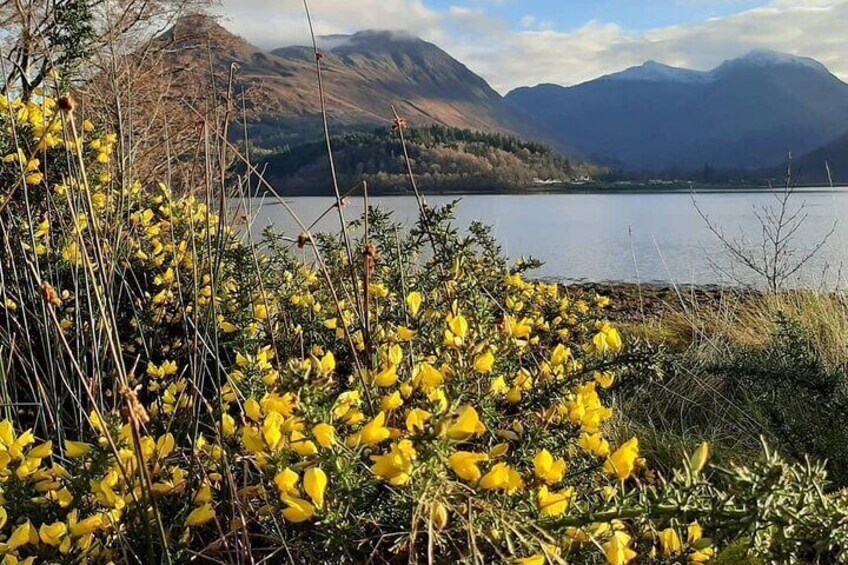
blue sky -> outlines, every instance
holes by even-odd
[[[367,29],[403,30],[437,44],[486,79],[497,90],[504,93],[516,87],[547,82],[567,85],[576,84],[652,60],[705,71],[754,49],[766,49],[816,58],[843,80],[848,79],[848,0],[308,0],[318,34],[345,34]],[[221,0],[225,26],[263,48],[306,43],[308,39],[302,0]]]
[[[469,8],[483,8],[490,14],[501,17],[517,30],[522,29],[531,17],[536,24],[553,26],[560,31],[573,31],[592,21],[613,22],[631,30],[647,30],[652,28],[695,23],[714,17],[723,17],[768,4],[765,0],[535,0],[473,0],[467,1],[429,0],[424,3],[438,10],[448,10],[452,6],[463,6]]]

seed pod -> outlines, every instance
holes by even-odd
[[[57,100],[57,104],[59,108],[63,113],[68,114],[72,113],[76,106],[76,102],[71,95],[66,95],[61,97]]]

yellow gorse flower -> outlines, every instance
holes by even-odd
[[[615,531],[609,541],[603,544],[603,548],[609,564],[612,565],[625,565],[637,557],[637,553],[630,548],[631,537],[623,532]]]
[[[487,454],[483,454],[464,451],[458,451],[449,457],[448,462],[453,472],[461,479],[470,483],[475,483],[482,477],[482,473],[479,467],[480,463],[490,460]]]
[[[537,498],[540,514],[545,517],[556,517],[560,516],[566,512],[574,495],[574,489],[570,488],[555,492],[549,491],[547,487],[543,486],[539,490]]]
[[[633,472],[636,461],[639,455],[638,442],[638,438],[632,438],[610,455],[604,465],[604,469],[608,474],[613,475],[622,480],[629,478]]]
[[[303,484],[305,492],[308,494],[316,508],[323,508],[324,504],[324,498],[328,480],[327,476],[324,471],[317,467],[310,467],[304,474]]]
[[[372,472],[379,477],[385,480],[390,484],[394,486],[403,486],[410,482],[414,462],[417,457],[417,453],[411,441],[407,440],[402,440],[392,445],[389,452],[383,455],[373,456],[371,458],[374,464],[372,468]]]
[[[482,374],[487,374],[491,373],[495,360],[493,353],[489,349],[486,352],[478,356],[474,362],[474,366],[476,371]]]
[[[356,447],[360,445],[368,446],[378,444],[388,439],[391,435],[389,428],[385,426],[386,416],[386,412],[379,412],[374,418],[363,427],[361,431],[349,437],[345,443],[350,447]]]
[[[524,481],[520,474],[513,468],[506,464],[502,463],[496,463],[480,480],[478,485],[485,490],[500,490],[507,494],[513,494],[523,489],[524,485]]]
[[[549,485],[555,485],[563,480],[566,469],[565,461],[561,459],[554,459],[548,450],[544,449],[536,455],[533,461],[534,467],[534,472],[537,478]]]
[[[664,556],[669,557],[682,553],[682,545],[679,536],[674,528],[667,528],[659,533],[659,538],[662,548]]]

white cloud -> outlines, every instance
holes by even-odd
[[[487,14],[482,2],[472,8],[454,6],[444,11],[431,10],[420,0],[312,0],[310,4],[318,34],[348,33],[367,28],[402,29],[437,43],[484,77],[497,89],[503,92],[520,85],[532,85],[543,82],[574,84],[653,59],[670,64],[701,69],[710,69],[725,59],[738,56],[753,48],[767,48],[817,58],[841,78],[848,78],[848,34],[843,30],[848,19],[848,0],[774,0],[766,6],[694,24],[659,28],[636,32],[609,22],[593,21],[572,32],[561,32],[549,23],[525,18],[517,31]],[[223,0],[224,13],[230,17],[228,27],[263,47],[272,47],[304,41],[308,38],[302,0]]]
[[[366,29],[380,29],[403,30],[434,40],[443,37],[443,26],[446,15],[431,10],[420,0],[310,0],[309,5],[316,34],[325,35],[340,33],[350,33]],[[224,26],[261,47],[270,49],[291,44],[306,44],[310,37],[302,0],[222,0],[219,12],[224,16]]]

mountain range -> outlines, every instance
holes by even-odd
[[[392,105],[411,126],[439,125],[471,130],[512,135],[555,143],[533,120],[514,108],[484,80],[437,46],[402,32],[364,31],[351,35],[338,35],[319,37],[327,110],[335,131],[372,131],[374,127],[392,125]],[[252,88],[253,102],[262,118],[255,126],[253,136],[265,144],[297,143],[311,140],[322,134],[321,112],[314,52],[312,46],[287,46],[265,51],[232,34],[213,19],[203,16],[188,16],[181,20],[161,38],[173,43],[182,58],[211,56],[218,67],[228,69],[232,63],[238,64],[238,79]]]
[[[780,163],[791,152],[798,156],[815,150],[848,131],[848,86],[815,60],[767,51],[755,51],[725,63],[706,73],[651,62],[571,87],[547,84],[513,90],[506,98],[516,108],[547,125],[548,132],[600,162],[630,170],[696,170],[708,164],[717,169],[757,169]]]
[[[355,34],[319,37],[327,108],[334,133],[369,132],[392,124],[392,105],[412,127],[436,125],[513,136],[546,144],[575,161],[585,158],[620,171],[645,172],[719,170],[772,171],[792,152],[809,172],[825,169],[819,161],[827,156],[837,180],[848,180],[848,86],[815,60],[767,51],[756,51],[723,63],[709,72],[668,66],[654,61],[571,87],[548,84],[519,88],[502,97],[485,80],[436,45],[401,32],[365,31]],[[252,142],[271,149],[311,142],[323,135],[314,53],[311,46],[283,46],[268,52],[234,35],[210,18],[195,16],[182,19],[162,37],[175,44],[178,57],[212,61],[221,70],[237,63],[239,81],[250,89],[253,109]]]

